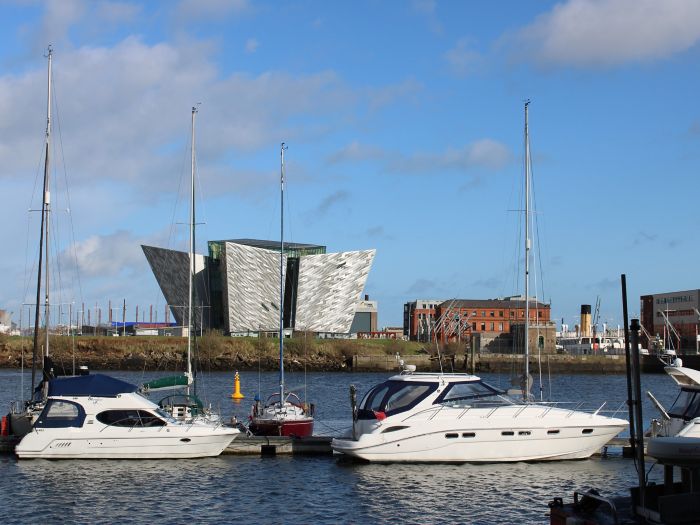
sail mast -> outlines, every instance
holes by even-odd
[[[284,339],[283,324],[284,296],[283,270],[284,262],[284,192],[285,176],[284,153],[286,147],[284,142],[282,142],[280,151],[281,157],[280,179],[281,183],[280,236],[280,276],[279,274],[280,286],[279,319],[279,349],[280,371],[279,377],[280,385],[280,407],[284,406],[284,365],[283,358],[284,348],[283,337]]]
[[[187,390],[189,395],[189,385],[193,379],[191,354],[192,332],[193,325],[192,320],[193,284],[194,262],[194,240],[195,218],[195,116],[197,112],[197,107],[193,105],[191,117],[191,170],[190,193],[189,228],[189,240],[188,259],[189,263],[188,282],[188,311],[187,316],[188,324],[187,347],[187,374],[188,386]]]
[[[529,398],[529,273],[530,251],[531,246],[529,234],[529,213],[530,169],[530,155],[529,140],[528,117],[528,107],[531,101],[527,100],[524,105],[525,111],[525,127],[524,131],[525,141],[525,277],[524,275],[525,299],[524,350],[525,360],[525,389],[523,393],[525,399]]]
[[[48,217],[50,202],[50,188],[49,184],[50,166],[51,102],[52,62],[52,49],[49,45],[47,56],[48,61],[47,84],[47,115],[45,137],[45,156],[41,218],[38,268],[33,346],[32,361],[32,389],[36,383],[36,367],[39,354],[39,341],[40,311],[39,307],[41,296],[42,268],[42,257],[45,257],[46,274],[45,279],[45,356],[49,355],[49,316],[50,310],[49,277],[48,265],[49,261],[49,224]]]

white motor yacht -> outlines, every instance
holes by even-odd
[[[366,460],[382,462],[504,462],[581,459],[591,456],[628,425],[626,420],[603,416],[596,412],[591,413],[557,407],[549,404],[518,401],[473,375],[459,374],[416,373],[405,371],[370,389],[353,413],[352,438],[333,439],[333,451]]]
[[[234,428],[198,422],[190,423],[178,421],[137,392],[137,386],[100,374],[93,375],[53,379],[49,381],[47,401],[31,431],[21,439],[15,450],[19,458],[73,459],[82,458],[131,459],[180,458],[190,458],[218,456],[240,432]]]
[[[648,455],[663,463],[697,467],[700,463],[700,371],[682,366],[682,360],[676,359],[676,366],[668,366],[664,369],[680,388],[680,392],[670,409],[667,412],[651,394],[648,394],[661,413],[662,418],[652,420],[651,436],[647,450]]]

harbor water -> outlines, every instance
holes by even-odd
[[[224,456],[193,460],[84,460],[76,461],[18,460],[12,455],[0,455],[0,505],[5,523],[235,523],[547,523],[547,502],[554,496],[572,497],[574,491],[594,487],[607,496],[625,495],[638,478],[633,464],[616,449],[606,456],[579,461],[502,464],[425,465],[417,464],[358,464],[340,460],[337,456],[303,457]],[[301,396],[316,405],[316,435],[348,435],[350,425],[349,384],[356,384],[360,398],[370,387],[386,378],[387,374],[365,373],[286,373],[286,383]],[[543,397],[593,410],[606,402],[604,409],[627,419],[625,375],[558,375],[544,381]],[[200,373],[198,393],[227,419],[234,417],[245,421],[256,392],[263,397],[279,388],[277,372],[241,372],[241,385],[246,398],[238,404],[229,398],[233,390],[233,372]],[[0,370],[0,405],[5,413],[12,400],[26,397],[30,376],[15,370]],[[643,391],[649,390],[668,408],[675,398],[677,389],[670,378],[662,374],[643,376]],[[167,373],[145,372],[108,372],[112,376],[138,384]],[[508,388],[508,377],[485,373],[484,378],[496,386]],[[644,415],[646,421],[658,415],[645,396]],[[662,481],[662,470],[658,466],[651,469],[650,480]],[[541,391],[536,380],[533,391],[538,399]]]

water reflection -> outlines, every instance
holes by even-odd
[[[546,503],[554,496],[571,496],[573,491],[596,487],[609,495],[624,494],[637,477],[632,462],[617,455],[606,459],[546,463],[489,465],[349,464],[330,457],[286,457],[270,458],[227,456],[195,460],[147,461],[82,460],[76,461],[17,460],[12,456],[0,456],[0,508],[6,509],[3,520],[10,523],[174,523],[197,522],[226,523],[240,521],[255,523],[545,523]],[[357,384],[359,396],[390,374],[311,373],[306,376],[308,399],[317,405],[317,433],[330,434],[350,427],[348,385]],[[241,372],[245,401],[236,405],[230,398],[234,372],[204,374],[201,393],[227,417],[234,415],[246,419],[255,392],[266,393],[276,388],[277,373]],[[553,376],[552,398],[565,401],[586,400],[590,406],[608,400],[608,406],[616,406],[626,397],[625,376]],[[0,409],[5,412],[19,391],[20,377],[18,370],[0,370]],[[678,391],[666,375],[648,375],[643,378],[644,390],[651,390],[668,407]],[[137,384],[159,375],[139,372],[115,372],[113,376]],[[506,377],[486,373],[484,377],[493,384],[505,386]],[[304,373],[292,373],[289,383],[304,385]],[[645,398],[644,410],[647,421],[657,413]],[[658,480],[662,472],[655,468],[650,478]]]

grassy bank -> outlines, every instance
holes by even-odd
[[[92,369],[119,370],[184,370],[187,339],[172,337],[103,337],[81,336],[74,337],[58,336],[50,338],[50,353],[56,367],[71,372],[73,364],[86,365]],[[342,370],[352,365],[353,355],[413,355],[424,352],[422,344],[396,340],[339,340],[317,339],[301,335],[285,340],[285,367],[291,370],[307,369],[313,371]],[[257,370],[259,366],[264,370],[277,370],[279,360],[278,339],[245,337],[233,338],[211,333],[197,339],[197,360],[202,370]],[[31,366],[32,352],[32,339],[27,337],[1,337],[0,342],[0,368],[19,368],[24,357],[24,367]]]

